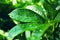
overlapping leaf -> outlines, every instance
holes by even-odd
[[[26,8],[35,12],[41,16],[45,19],[46,17],[44,11],[45,10],[41,7],[37,5],[30,5],[26,7]]]
[[[18,24],[9,31],[8,35],[8,39],[12,40],[13,38],[19,34],[25,32],[23,31],[30,30],[31,31],[36,29],[40,24],[36,23],[27,23],[25,24]]]
[[[22,25],[20,24],[17,25],[11,29],[8,33],[8,40],[12,40],[14,37],[20,33],[21,33],[25,31],[23,23]]]
[[[14,37],[17,36],[18,34],[23,33],[24,31],[29,30],[29,31],[32,31],[38,29],[39,30],[40,29],[40,32],[39,32],[41,37],[42,35],[44,33],[49,26],[47,26],[47,25],[49,25],[49,24],[39,24],[39,23],[26,23],[26,24],[19,24],[14,27],[9,31],[9,33],[8,33],[8,39],[12,40]],[[46,26],[45,26],[46,25]],[[43,29],[44,28],[44,29]]]
[[[14,20],[20,21],[23,22],[42,22],[42,19],[39,15],[32,11],[27,9],[23,9],[17,8],[19,9],[16,9],[9,14],[10,17]]]

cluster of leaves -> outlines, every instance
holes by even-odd
[[[13,27],[8,33],[8,39],[12,40],[15,36],[17,36],[18,34],[22,34],[24,31],[26,36],[26,40],[44,40],[43,38],[46,38],[48,40],[49,39],[49,40],[59,40],[59,39],[57,39],[54,36],[55,35],[55,30],[56,30],[56,28],[58,28],[59,26],[58,26],[58,23],[60,22],[60,19],[59,18],[60,18],[60,13],[59,10],[56,9],[57,6],[57,4],[60,4],[58,3],[59,0],[58,1],[53,1],[52,0],[50,1],[50,0],[49,1],[47,0],[45,1],[44,0],[39,2],[39,3],[33,4],[32,5],[28,5],[23,8],[18,8],[14,10],[9,14],[10,17],[13,21],[17,21],[15,22],[16,23],[16,26]],[[46,32],[46,30],[49,30]],[[51,35],[48,34],[51,34]],[[49,28],[51,28],[49,29]],[[53,35],[51,36],[51,35]],[[42,37],[43,36],[43,38]],[[57,4],[56,3],[57,3]],[[55,6],[55,7],[54,7]],[[17,23],[16,22],[17,22]],[[45,32],[46,32],[46,33]],[[48,35],[49,35],[49,36]],[[50,38],[51,38],[51,39]]]
[[[14,10],[9,14],[9,15],[11,19],[15,22],[16,26],[15,26],[10,30],[9,30],[7,38],[8,40],[12,40],[16,38],[14,37],[16,37],[20,40],[60,40],[60,31],[59,33],[60,29],[60,25],[59,27],[60,18],[59,20],[60,16],[60,11],[59,13],[60,9],[60,0],[0,0],[0,5],[5,8],[2,9],[3,10],[4,10],[4,14],[3,15],[1,14],[0,17],[4,15],[5,15],[4,17],[5,19],[6,14],[7,16],[6,18],[8,19],[6,20],[4,20],[0,18],[0,25],[1,23],[0,28],[1,30],[1,27],[4,25],[2,24],[7,25],[4,23],[8,22],[10,26],[10,23],[12,28],[13,22],[8,18],[7,17],[9,16],[7,14],[12,10],[10,9],[13,8],[11,9],[18,8]],[[1,36],[0,38],[2,38],[1,40],[4,40],[6,39],[2,39],[4,38],[2,37],[6,38],[4,37],[6,36]],[[20,36],[25,34],[25,36],[21,39],[21,37]],[[4,6],[2,6],[2,4],[7,5],[5,4],[9,5],[7,6],[6,7]],[[3,13],[1,11],[1,6],[0,8],[0,13]],[[6,11],[5,9],[7,7],[7,9]],[[25,38],[27,39],[22,39]],[[7,29],[9,29],[8,27]],[[9,6],[9,8],[8,7]]]

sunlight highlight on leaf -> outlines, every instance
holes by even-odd
[[[17,0],[12,0],[12,4],[15,5],[17,4]]]

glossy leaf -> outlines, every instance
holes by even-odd
[[[27,31],[27,30],[32,31],[37,29],[43,30],[41,31],[41,37],[42,35],[48,27],[48,24],[40,24],[40,23],[26,23],[26,24],[18,24],[9,31],[9,33],[8,33],[8,39],[12,40],[15,36],[17,36],[18,34],[23,33],[24,31]],[[45,25],[47,25],[45,26]],[[47,26],[47,27],[46,26]],[[44,29],[43,29],[44,28]]]
[[[45,19],[46,17],[44,11],[44,10],[41,6],[35,5],[30,5],[26,7],[26,8],[35,12],[41,16]]]
[[[14,10],[8,15],[14,20],[16,20],[22,22],[42,22],[42,19],[39,15],[32,11],[27,9],[21,9],[19,8]]]
[[[23,31],[30,30],[31,31],[36,29],[37,28],[39,27],[37,26],[41,24],[35,23],[27,23],[25,24],[18,24],[9,31],[8,35],[8,39],[12,40],[13,38],[19,34],[25,32]]]
[[[55,18],[55,21],[60,22],[60,11]]]
[[[8,40],[12,40],[15,36],[25,31],[23,23],[22,25],[20,24],[17,25],[11,29],[8,33]]]

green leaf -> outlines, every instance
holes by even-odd
[[[41,38],[41,36],[40,31],[35,30],[32,34],[31,36],[31,40],[40,40]]]
[[[35,5],[30,5],[26,7],[26,8],[35,12],[41,16],[45,19],[46,17],[44,11],[44,10],[41,6]]]
[[[14,27],[8,32],[8,39],[12,40],[13,38],[19,34],[25,32],[23,31],[30,30],[31,31],[36,29],[37,28],[39,27],[37,26],[41,24],[35,23],[27,23],[25,24],[18,24]]]
[[[25,31],[24,26],[24,24],[19,24],[17,25],[11,29],[8,33],[8,40],[11,40],[17,35],[24,32]]]
[[[33,31],[31,36],[31,40],[38,40],[42,39],[42,36],[46,30],[50,27],[50,24],[44,24],[40,25],[40,26],[39,30],[35,30]]]
[[[25,24],[18,24],[10,30],[8,33],[8,39],[12,40],[13,38],[19,34],[23,33],[25,31],[29,30],[29,31],[33,31],[33,30],[40,29],[42,30],[41,34],[43,34],[43,32],[45,32],[46,29],[49,27],[45,27],[48,26],[48,24],[47,25],[46,24],[40,24],[40,23],[25,23]],[[46,26],[45,25],[46,25]]]
[[[30,10],[26,9],[21,9],[19,8],[14,10],[8,15],[14,20],[16,20],[22,22],[42,22],[43,19],[37,14],[34,12]]]
[[[60,3],[59,0],[47,0],[46,1],[50,3],[48,4],[51,4],[55,7]]]
[[[60,22],[60,11],[55,18],[55,21]]]
[[[48,18],[50,19],[54,19],[57,11],[56,11],[55,7],[51,4],[48,4],[50,3],[45,1],[44,3],[44,7],[48,13],[47,14]]]

